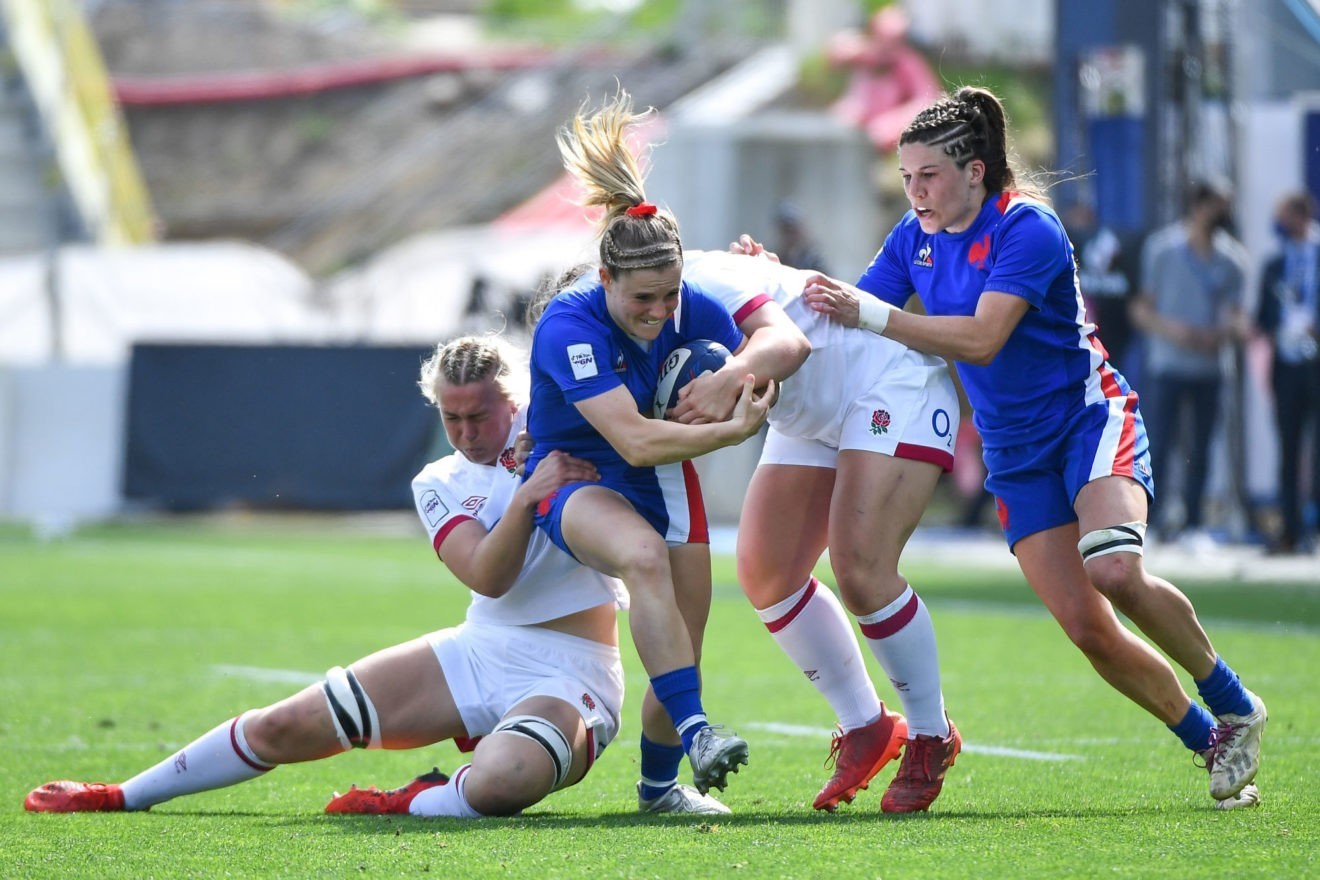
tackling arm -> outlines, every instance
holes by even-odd
[[[521,572],[534,525],[534,510],[540,500],[570,482],[599,479],[599,475],[592,463],[553,450],[538,466],[532,476],[520,485],[509,506],[489,532],[476,519],[463,522],[453,528],[438,549],[441,558],[457,578],[475,593],[492,598],[504,595],[512,586]]]

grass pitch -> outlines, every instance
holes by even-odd
[[[263,520],[235,528],[185,522],[95,529],[45,544],[12,527],[0,536],[0,877],[324,877],[751,878],[1320,877],[1320,800],[1315,762],[1320,716],[1312,678],[1320,666],[1320,578],[1312,585],[1182,582],[1221,652],[1270,705],[1259,809],[1222,814],[1211,809],[1204,774],[1164,728],[1103,684],[1014,574],[910,564],[904,570],[929,604],[939,639],[947,705],[967,744],[930,814],[895,818],[879,813],[879,794],[894,771],[886,767],[872,789],[832,816],[812,811],[833,722],[828,707],[777,650],[734,583],[730,561],[717,559],[715,598],[703,667],[708,709],[751,742],[751,761],[724,795],[736,814],[716,822],[635,814],[637,700],[646,679],[630,647],[624,646],[630,692],[622,733],[582,784],[552,796],[517,819],[467,821],[325,816],[321,811],[331,792],[353,782],[393,787],[434,766],[450,771],[462,761],[449,743],[413,752],[356,752],[315,763],[283,767],[254,782],[169,802],[139,814],[31,815],[21,809],[27,790],[57,777],[120,782],[243,709],[268,703],[373,650],[460,621],[467,599],[419,537],[355,535],[317,527],[290,528]],[[898,706],[886,679],[870,664],[884,700]]]

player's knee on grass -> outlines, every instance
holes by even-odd
[[[491,816],[510,815],[538,802],[551,792],[570,784],[574,765],[574,755],[570,736],[549,720],[532,714],[508,716],[481,743],[476,750],[466,783],[465,793],[469,804],[480,813]]]

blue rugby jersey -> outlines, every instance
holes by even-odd
[[[1131,392],[1122,376],[1107,363],[1105,352],[1087,315],[1076,281],[1073,248],[1056,213],[1042,201],[1012,192],[988,199],[969,228],[961,233],[923,233],[913,211],[909,211],[889,234],[881,250],[858,282],[858,287],[900,308],[915,291],[929,315],[973,315],[983,290],[1023,297],[1031,305],[994,360],[985,367],[958,362],[958,369],[974,411],[974,421],[986,446],[1010,446],[1055,435],[1082,407]]]
[[[593,462],[601,473],[603,484],[613,486],[613,479],[637,480],[653,468],[631,468],[573,405],[622,385],[631,393],[640,412],[650,415],[661,366],[674,347],[695,339],[712,339],[733,351],[742,343],[742,334],[721,303],[686,281],[681,284],[679,307],[647,350],[619,328],[608,314],[604,288],[592,272],[551,300],[534,330],[531,352],[531,398],[527,424],[535,445],[526,467],[528,475],[546,454],[557,449]]]

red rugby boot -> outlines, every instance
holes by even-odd
[[[86,783],[65,780],[46,783],[31,791],[24,800],[24,807],[28,812],[58,812],[123,811],[125,807],[122,790],[118,784]]]
[[[425,790],[447,784],[450,778],[436,768],[431,772],[421,775],[406,785],[392,790],[383,791],[373,785],[365,790],[352,786],[349,792],[342,794],[336,792],[325,808],[325,813],[352,814],[407,814],[409,806],[416,795]]]
[[[950,720],[948,737],[919,735],[907,740],[898,772],[883,796],[881,806],[883,813],[906,813],[925,811],[940,793],[947,769],[952,766],[962,747],[961,735]]]
[[[884,765],[898,756],[907,735],[907,723],[902,715],[885,711],[883,706],[881,716],[869,724],[845,733],[834,733],[830,752],[824,766],[834,765],[834,773],[816,796],[812,806],[819,810],[834,811],[840,801],[851,803],[858,791],[867,788],[871,780]]]

